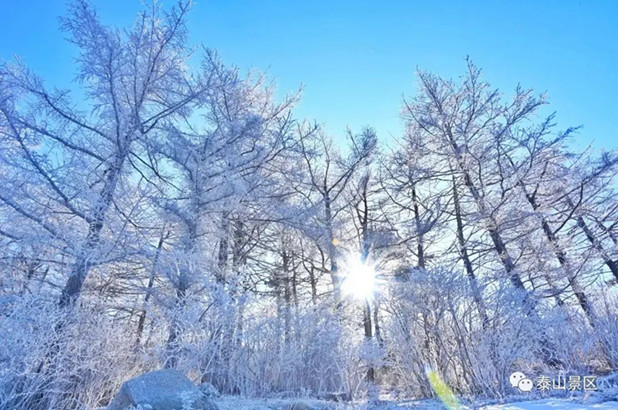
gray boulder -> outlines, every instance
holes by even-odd
[[[166,369],[146,373],[125,382],[106,410],[124,410],[139,407],[152,410],[183,410],[187,409],[198,410],[218,410],[217,406],[207,398],[203,396],[202,392],[183,374],[177,370]]]

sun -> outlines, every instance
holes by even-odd
[[[361,300],[373,298],[376,288],[376,278],[377,274],[375,265],[366,260],[364,262],[359,255],[348,255],[342,267],[343,280],[342,284],[342,288],[345,294],[350,295]]]

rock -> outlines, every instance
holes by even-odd
[[[204,397],[210,398],[215,397],[220,397],[220,394],[216,388],[210,383],[206,382],[201,382],[198,387]]]
[[[167,369],[146,373],[125,382],[106,410],[124,410],[140,406],[144,409],[159,410],[218,410],[218,406],[202,395],[201,391],[185,375],[175,370]]]

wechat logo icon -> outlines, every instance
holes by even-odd
[[[522,392],[530,392],[533,387],[533,382],[525,376],[525,374],[521,372],[515,372],[510,375],[509,381],[512,387],[519,389]]]

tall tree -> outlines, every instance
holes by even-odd
[[[156,5],[144,11],[130,30],[122,32],[103,25],[87,1],[75,1],[71,5],[68,17],[62,19],[62,26],[69,36],[69,40],[80,49],[78,78],[80,86],[79,99],[66,90],[50,89],[21,63],[5,64],[0,70],[1,86],[6,97],[1,100],[0,113],[6,140],[19,146],[20,165],[28,170],[30,181],[36,181],[46,199],[45,209],[26,190],[17,188],[13,195],[1,195],[0,201],[12,209],[17,217],[27,219],[43,231],[63,240],[71,251],[72,265],[62,291],[60,306],[68,306],[75,302],[92,267],[102,263],[104,230],[109,228],[110,210],[119,204],[119,196],[126,192],[124,186],[131,183],[129,176],[138,170],[143,159],[141,152],[149,140],[153,139],[169,121],[184,117],[193,103],[205,93],[206,86],[200,77],[191,75],[185,68],[191,51],[186,44],[185,18],[190,4],[184,1],[167,13]],[[63,224],[70,220],[71,234],[63,233]]]

